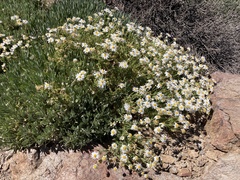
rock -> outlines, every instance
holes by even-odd
[[[201,168],[197,166],[194,166],[192,169],[192,174],[190,175],[192,175],[194,171],[195,174],[199,174],[201,172]]]
[[[182,178],[176,175],[171,174],[166,172],[161,172],[161,174],[159,175],[154,175],[153,174],[152,179],[156,180],[158,179],[161,180],[159,179],[164,180],[182,180]],[[135,178],[131,179],[132,180],[140,180],[138,179],[133,179]]]
[[[187,163],[184,161],[178,161],[180,162],[176,162],[176,165],[178,169],[185,168],[187,167]]]
[[[196,162],[196,164],[198,167],[202,167],[208,162],[207,158],[201,157],[199,157]]]
[[[213,146],[222,151],[226,151],[227,152],[231,150],[234,143],[235,145],[238,141],[238,138],[237,138],[232,130],[232,126],[230,120],[229,114],[225,113],[223,110],[219,109],[215,109],[213,115],[213,116],[207,129],[207,126],[206,128],[211,138],[211,142]]]
[[[207,169],[207,173],[206,171],[201,178],[201,180],[211,179],[212,180],[239,180],[240,162],[240,154],[238,153],[230,153],[220,158],[218,162],[214,163],[213,164],[211,167]]]
[[[186,168],[187,167],[187,163],[186,162],[182,162],[184,163],[181,163],[181,168]]]
[[[212,119],[206,124],[205,128],[209,137],[210,135],[212,145],[218,149],[222,151],[228,152],[235,147],[240,146],[240,115],[239,117],[240,111],[240,76],[226,73],[216,72],[211,75],[213,79],[217,82],[216,86],[214,88],[214,92],[210,98],[212,102],[213,112]]]
[[[197,158],[199,156],[198,151],[192,150],[189,149],[188,151],[188,155],[192,158]]]
[[[177,174],[178,172],[178,168],[176,166],[172,166],[169,171],[169,172],[173,174]]]
[[[165,163],[163,163],[162,166],[162,168],[167,170],[169,168],[169,164]]]
[[[126,170],[124,168],[120,168],[116,170],[108,169],[107,165],[103,163],[98,165],[97,169],[92,168],[96,161],[91,158],[91,152],[76,152],[60,151],[56,153],[54,152],[50,152],[46,153],[42,152],[40,153],[36,151],[32,150],[29,152],[18,152],[12,155],[8,158],[3,159],[1,162],[0,167],[4,167],[8,166],[8,168],[0,169],[0,179],[3,180],[68,180],[66,179],[75,180],[79,180],[83,179],[92,180],[132,180],[143,180],[145,177],[140,177],[136,172],[131,174]],[[153,170],[148,173],[155,179],[176,180],[181,180],[178,176],[165,172],[161,172],[161,174],[156,174]],[[0,152],[0,157],[5,156],[6,152]],[[95,147],[94,150],[99,149],[99,147]]]
[[[10,167],[9,163],[3,163],[12,157],[14,153],[14,151],[12,150],[3,150],[1,151],[0,152],[0,171],[1,173],[6,172],[9,168]],[[0,178],[1,180],[1,175]]]
[[[223,156],[225,153],[222,152],[217,150],[208,150],[207,152],[206,150],[205,156],[208,158],[212,160],[217,161],[219,157]]]
[[[163,155],[165,154],[161,155],[160,156],[163,163],[172,164],[174,164],[176,162],[176,158],[173,157],[169,155]]]
[[[182,152],[181,157],[182,160],[186,160],[188,158],[188,154],[184,152]]]
[[[179,171],[177,175],[181,177],[187,177],[191,176],[191,171],[189,169],[185,168],[181,169],[179,169]]]

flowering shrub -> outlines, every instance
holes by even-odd
[[[169,43],[167,37],[154,37],[150,28],[145,28],[134,23],[125,23],[123,18],[114,17],[114,10],[106,9],[84,20],[77,17],[69,18],[65,24],[56,28],[49,29],[47,33],[42,37],[45,42],[41,48],[48,52],[46,61],[28,62],[32,65],[24,67],[21,72],[13,73],[7,71],[4,77],[6,82],[1,83],[1,89],[8,86],[10,82],[6,81],[9,75],[14,77],[16,85],[8,88],[3,96],[10,96],[12,91],[22,96],[16,97],[14,103],[3,101],[7,109],[16,113],[5,116],[6,122],[11,132],[10,137],[1,138],[5,141],[12,139],[16,139],[17,148],[24,147],[45,145],[50,142],[56,142],[70,148],[81,147],[94,140],[102,140],[106,137],[112,137],[112,143],[100,160],[100,152],[93,152],[92,158],[114,164],[114,168],[123,167],[140,172],[147,168],[158,169],[161,164],[159,153],[159,143],[167,142],[169,132],[183,133],[187,132],[191,125],[191,115],[197,113],[204,115],[210,112],[209,94],[212,90],[213,82],[208,78],[207,69],[204,57],[196,58],[186,51],[175,42]],[[31,56],[31,48],[26,56]],[[17,80],[20,75],[21,79]],[[0,129],[3,134],[4,130]]]
[[[0,57],[3,58],[9,58],[9,56],[13,55],[15,50],[20,47],[22,48],[30,46],[29,45],[30,39],[34,38],[32,37],[27,37],[27,36],[22,34],[22,35],[21,39],[17,41],[13,36],[8,36],[5,34],[0,33]],[[20,28],[25,25],[29,23],[28,22],[27,20],[23,20],[17,15],[13,15],[15,16],[11,16],[11,23],[12,24],[8,25],[9,29],[16,29]],[[0,20],[0,25],[5,26],[7,26],[1,21]]]
[[[47,31],[47,27],[55,27],[64,23],[67,17],[75,15],[82,17],[96,12],[105,5],[97,0],[68,0],[60,1],[48,8],[42,7],[34,1],[24,0],[15,1],[9,0],[0,3],[2,12],[0,15],[0,93],[1,100],[0,109],[0,146],[17,149],[22,149],[31,147],[52,146],[52,143],[58,143],[70,148],[83,146],[94,140],[101,140],[105,134],[109,134],[106,129],[107,125],[104,121],[108,121],[108,113],[105,106],[100,106],[96,103],[98,99],[90,94],[84,96],[85,100],[79,101],[82,107],[76,107],[73,101],[67,101],[64,96],[65,94],[49,82],[62,81],[62,77],[56,75],[65,75],[55,71],[54,64],[48,61],[48,57],[53,50],[50,44],[44,44],[42,36]],[[80,113],[79,111],[86,112],[85,121],[82,120],[79,126],[75,126]],[[93,116],[96,116],[95,125],[96,129],[92,128],[92,125],[88,123],[87,119],[94,119]],[[72,92],[67,92],[69,96],[73,97]],[[55,99],[49,99],[55,93]],[[29,13],[29,9],[31,9],[33,13]],[[49,107],[52,102],[56,103]],[[78,93],[79,98],[82,93]],[[91,111],[85,109],[93,109]],[[101,123],[100,117],[103,119]],[[95,101],[91,100],[95,98]],[[84,119],[82,115],[81,119]]]
[[[164,143],[168,140],[168,131],[185,133],[191,125],[190,120],[190,114],[194,114],[197,112],[203,114],[209,114],[210,110],[210,105],[208,96],[212,89],[212,83],[207,74],[207,68],[204,57],[198,58],[191,55],[175,43],[169,44],[167,38],[160,37],[153,37],[151,29],[147,27],[145,28],[132,23],[123,24],[122,19],[114,17],[113,11],[106,9],[93,16],[89,16],[87,21],[74,17],[62,26],[55,29],[51,29],[46,35],[46,39],[49,43],[53,44],[56,50],[51,60],[63,65],[70,60],[74,66],[71,70],[72,77],[76,77],[71,82],[72,88],[87,87],[87,91],[102,97],[107,95],[112,98],[119,97],[114,105],[111,106],[116,114],[110,114],[113,117],[109,123],[111,128],[110,134],[113,138],[113,142],[103,157],[104,161],[112,163],[117,167],[126,167],[131,170],[141,171],[146,168],[152,168],[157,169],[160,165],[160,161],[158,148],[159,142]],[[100,158],[98,152],[93,152],[92,156],[96,159]],[[99,102],[102,103],[101,98]]]

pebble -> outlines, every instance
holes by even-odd
[[[176,158],[173,157],[169,155],[160,155],[162,162],[165,163],[170,164],[174,164],[176,162]]]
[[[163,169],[168,169],[169,168],[169,164],[163,163],[162,166]]]
[[[182,152],[181,156],[182,154],[181,158],[182,160],[186,160],[188,157],[188,153],[186,151],[182,151]]]
[[[205,158],[201,157],[197,159],[196,165],[199,167],[202,167],[209,161]]]
[[[176,166],[172,166],[169,171],[169,172],[173,174],[177,174],[178,172],[178,168]]]
[[[188,150],[188,155],[192,158],[197,158],[199,156],[198,151],[192,150]]]
[[[188,177],[192,175],[192,174],[189,169],[185,168],[181,168],[183,169],[179,169],[179,171],[177,175],[183,177]]]
[[[211,160],[217,161],[218,157],[218,155],[212,151],[208,151],[204,154],[210,159],[213,159]]]
[[[181,162],[177,162],[176,165],[178,168],[186,168],[187,167],[187,163],[184,161],[179,161]]]

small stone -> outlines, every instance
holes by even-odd
[[[218,149],[222,151],[227,152],[231,151],[234,146],[239,146],[240,142],[238,137],[240,136],[240,125],[239,121],[240,105],[240,76],[235,74],[216,72],[210,75],[217,82],[214,88],[214,92],[210,97],[212,104],[212,108],[213,112],[212,116],[211,121],[208,121],[205,127],[207,133],[210,137],[212,145]]]
[[[173,174],[177,174],[178,172],[178,168],[175,166],[174,166],[170,168],[169,172]]]
[[[161,159],[163,163],[172,164],[174,164],[176,162],[176,158],[173,157],[169,155],[161,155]]]
[[[177,175],[181,177],[188,177],[192,175],[192,174],[189,169],[185,168],[181,169],[179,169],[179,171]]]
[[[193,150],[188,150],[188,155],[192,158],[197,158],[199,155],[197,151]]]
[[[199,153],[199,155],[205,155],[205,151],[203,150],[202,149]]]
[[[2,165],[1,166],[1,172],[4,172],[8,170],[10,166],[10,164],[6,163]]]
[[[197,159],[196,165],[199,167],[202,167],[209,161],[205,158],[201,157]]]
[[[205,154],[208,158],[212,160],[217,161],[218,157],[218,155],[213,151],[207,151]]]
[[[182,168],[186,168],[187,167],[187,163],[184,161],[179,161],[181,162],[177,162],[176,165],[179,169]]]
[[[163,163],[162,166],[163,169],[168,169],[169,168],[169,164]]]
[[[229,153],[219,159],[216,163],[212,163],[211,167],[210,165],[209,167],[202,176],[202,179],[204,180],[213,179],[218,180],[222,179],[233,180],[239,180],[240,161],[240,154],[238,153],[232,152],[234,153]]]
[[[187,160],[189,158],[188,151],[189,150],[186,149],[182,150],[181,155],[181,157],[182,155],[181,160]]]
[[[182,157],[181,153],[180,155],[179,153],[177,156],[177,161],[181,161]]]
[[[197,166],[193,167],[192,171],[195,173],[200,171],[200,167],[195,167]]]

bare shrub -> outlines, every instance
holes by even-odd
[[[132,18],[135,19],[144,26],[150,26],[156,35],[160,33],[168,33],[177,38],[177,42],[184,47],[190,47],[194,53],[205,56],[208,62],[217,69],[224,72],[240,73],[240,0],[235,0],[231,1],[225,0],[167,0],[109,0],[105,0],[106,4],[112,7],[119,7],[119,9],[131,15]]]

